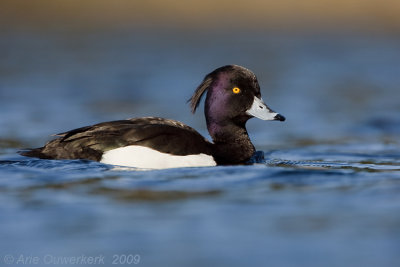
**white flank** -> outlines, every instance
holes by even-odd
[[[107,164],[147,169],[164,169],[169,168],[190,167],[217,166],[212,156],[205,154],[190,155],[184,156],[180,156],[163,153],[147,147],[132,145],[111,150],[104,153],[100,162]]]

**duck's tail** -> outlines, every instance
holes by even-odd
[[[18,155],[19,154],[23,156],[30,157],[34,157],[44,159],[48,158],[48,156],[46,156],[43,152],[43,148],[45,147],[41,147],[39,148],[29,149],[25,149],[18,151]]]

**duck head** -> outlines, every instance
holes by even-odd
[[[203,95],[207,92],[205,104],[205,114],[208,128],[211,135],[215,132],[215,128],[220,128],[229,125],[235,125],[244,128],[247,121],[251,118],[256,117],[262,120],[272,120],[285,121],[284,117],[270,109],[262,100],[260,89],[256,76],[253,72],[243,67],[235,65],[228,65],[219,68],[208,74],[203,81],[198,87],[190,100],[191,108],[192,112],[194,113]]]

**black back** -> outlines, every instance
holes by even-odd
[[[86,159],[99,161],[104,152],[116,148],[132,145],[144,146],[166,153],[177,155],[198,154],[202,153],[211,155],[211,144],[194,129],[177,121],[160,118],[150,117],[145,118],[132,118],[134,119],[105,122],[72,130],[64,133],[58,134],[59,138],[53,140],[47,143],[44,147],[23,152],[21,154],[25,156],[35,157],[47,159]]]

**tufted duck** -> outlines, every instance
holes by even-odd
[[[283,116],[273,111],[262,101],[259,84],[255,75],[249,70],[243,67],[235,65],[227,65],[217,69],[207,75],[189,100],[192,112],[195,112],[203,95],[207,92],[205,103],[205,114],[207,127],[213,142],[209,142],[194,129],[178,121],[154,117],[136,118],[101,123],[72,130],[64,133],[58,134],[59,138],[52,140],[43,147],[20,152],[25,156],[47,159],[85,159],[98,161],[108,164],[149,169],[156,169],[182,167],[209,166],[246,163],[255,154],[255,149],[249,138],[245,125],[250,118],[255,117],[265,120],[286,120]]]

